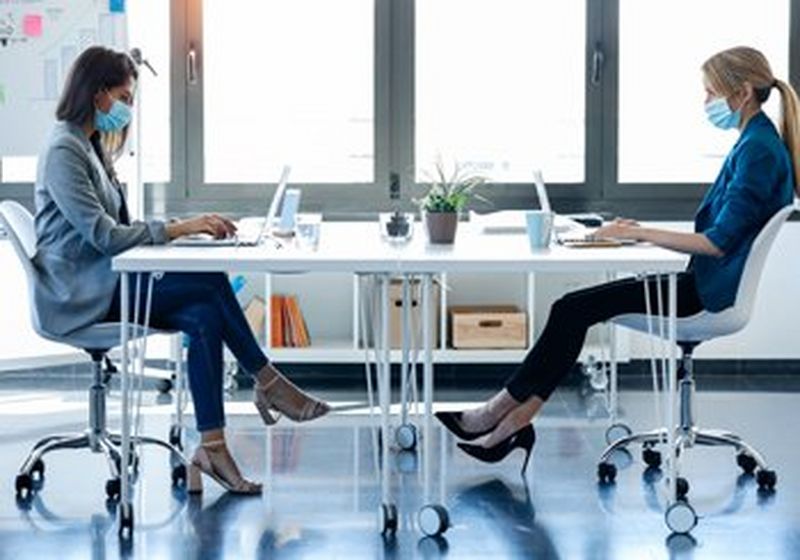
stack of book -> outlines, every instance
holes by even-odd
[[[311,343],[307,327],[298,303],[297,297],[293,295],[271,295],[271,347],[275,348],[286,347],[308,347]]]

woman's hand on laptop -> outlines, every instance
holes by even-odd
[[[604,238],[623,239],[640,240],[639,235],[641,232],[640,224],[635,220],[623,218],[616,218],[615,220],[597,229],[592,235],[595,238],[601,239]]]
[[[170,240],[187,235],[198,234],[206,234],[219,239],[230,237],[236,234],[237,229],[234,223],[230,220],[217,214],[205,214],[193,218],[172,222],[166,225],[167,234]]]

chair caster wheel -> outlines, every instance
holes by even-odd
[[[381,504],[379,511],[379,526],[381,534],[385,536],[393,536],[396,534],[398,526],[398,518],[397,509],[394,504]]]
[[[685,501],[690,488],[688,480],[682,477],[678,477],[676,480],[676,499]]]
[[[133,515],[133,506],[129,504],[120,508],[119,528],[118,533],[120,540],[130,541],[133,537],[134,520]]]
[[[109,500],[118,500],[121,496],[121,480],[117,478],[106,480],[105,491],[106,495]]]
[[[450,526],[448,513],[445,507],[438,505],[426,505],[419,510],[418,517],[418,525],[423,534],[429,537],[441,536]]]
[[[741,453],[737,455],[736,460],[737,464],[742,470],[745,474],[752,475],[755,471],[758,465],[754,457],[745,453]]]
[[[407,451],[415,449],[417,442],[417,432],[416,427],[412,424],[402,424],[395,430],[395,440],[400,449]]]
[[[673,533],[682,534],[688,534],[697,524],[698,518],[693,508],[686,502],[680,501],[671,505],[665,513],[665,521],[667,526]]]
[[[598,463],[597,476],[598,474],[599,483],[604,485],[607,484],[613,484],[615,481],[617,470],[616,466],[614,464],[606,462]]]
[[[656,469],[660,468],[662,461],[662,457],[660,452],[653,449],[649,447],[645,447],[642,452],[642,458],[645,464],[649,467]]]
[[[756,474],[756,480],[760,491],[773,492],[777,481],[777,476],[775,471],[767,469],[760,469]]]
[[[176,466],[172,470],[171,474],[172,486],[175,487],[185,487],[187,480],[187,470],[185,465],[181,464]]]
[[[26,500],[33,496],[33,481],[31,476],[26,473],[20,473],[15,480],[15,491],[17,500]]]
[[[42,459],[37,459],[34,463],[31,468],[31,476],[39,479],[40,481],[44,477],[45,465]]]
[[[160,394],[168,394],[173,388],[173,383],[171,379],[158,379],[156,382],[156,388]]]
[[[174,446],[179,450],[183,451],[182,438],[182,431],[181,426],[177,425],[173,425],[170,429],[169,434],[169,443]]]
[[[606,443],[610,445],[622,438],[630,436],[632,432],[631,428],[625,424],[621,423],[614,423],[607,428],[605,435]]]

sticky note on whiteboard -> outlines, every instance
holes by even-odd
[[[125,13],[125,0],[109,0],[109,11],[112,13]]]
[[[27,37],[35,38],[42,36],[42,16],[38,14],[27,14],[23,17],[22,24],[23,34]]]

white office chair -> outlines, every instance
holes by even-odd
[[[106,483],[105,489],[108,499],[114,501],[119,500],[121,488],[121,438],[119,434],[108,433],[106,426],[106,389],[107,379],[103,370],[103,361],[109,349],[120,345],[120,335],[121,327],[119,323],[99,323],[66,335],[56,335],[43,330],[33,301],[33,286],[36,279],[36,271],[31,261],[36,251],[36,244],[33,217],[24,207],[14,201],[0,201],[0,224],[5,230],[25,271],[33,328],[43,338],[82,349],[92,358],[94,372],[93,383],[89,390],[89,426],[83,434],[55,435],[46,437],[35,444],[19,471],[15,483],[17,499],[23,502],[30,501],[33,493],[43,485],[44,466],[43,457],[50,452],[60,449],[88,448],[95,453],[104,453],[112,476]],[[171,444],[156,438],[141,436],[137,438],[138,443],[158,445],[169,451],[174,462],[172,474],[173,485],[185,484],[186,478],[186,461],[179,449],[180,440],[174,441],[174,426],[170,436]],[[138,461],[131,453],[135,473]],[[151,329],[151,334],[158,334]]]
[[[744,268],[734,305],[718,313],[703,311],[691,316],[677,319],[677,338],[682,354],[678,372],[680,413],[675,442],[677,452],[694,445],[719,446],[732,446],[737,454],[737,463],[747,475],[756,472],[756,479],[760,490],[773,491],[777,481],[776,473],[770,469],[761,454],[737,435],[722,430],[701,430],[695,425],[693,415],[694,383],[692,354],[695,348],[704,341],[734,333],[744,328],[751,316],[761,275],[770,249],[781,226],[795,209],[795,205],[788,205],[776,213],[767,223],[754,241]],[[601,482],[613,482],[616,475],[616,466],[608,460],[614,452],[634,443],[643,443],[643,460],[651,468],[658,469],[661,464],[661,455],[653,447],[667,442],[667,428],[660,428],[652,431],[634,434],[620,438],[607,447],[601,456],[598,467],[598,476]],[[614,319],[613,323],[642,332],[649,332],[647,315],[629,314]],[[689,489],[688,482],[680,477],[677,481],[678,497],[685,497]]]

